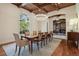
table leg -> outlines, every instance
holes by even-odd
[[[29,48],[29,53],[30,51],[30,42],[28,46]]]
[[[31,47],[31,54],[33,50],[32,44],[32,40],[30,45]]]
[[[39,51],[39,42],[37,40],[37,47]]]
[[[45,38],[44,40],[44,47],[45,45]]]
[[[79,48],[79,39],[77,43],[78,45],[78,50]]]
[[[42,41],[44,40],[41,40],[41,49],[42,47]]]
[[[19,47],[18,56],[20,55],[21,47]]]

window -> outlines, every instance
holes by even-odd
[[[21,14],[20,17],[20,32],[21,34],[25,32],[29,32],[29,19],[26,14]]]

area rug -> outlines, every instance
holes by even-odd
[[[55,50],[57,48],[61,41],[60,39],[54,39],[50,42],[45,46],[44,45],[42,49],[41,46],[39,50],[38,51],[36,44],[33,44],[33,51],[32,55],[29,51],[28,46],[24,47],[26,48],[22,47],[21,51],[20,56],[51,56],[51,55]],[[16,53],[15,50],[15,45],[17,44],[13,43],[8,45],[3,46],[3,48],[7,56],[18,56],[18,49]]]

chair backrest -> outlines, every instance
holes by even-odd
[[[18,40],[19,39],[19,35],[17,33],[13,33],[15,40]]]
[[[51,30],[50,34],[52,38],[53,35],[53,32]]]
[[[40,39],[42,36],[42,34],[39,33],[38,36]]]
[[[37,32],[35,31],[33,31],[33,35],[37,35]]]
[[[45,36],[47,39],[48,32],[45,32]]]
[[[31,34],[29,32],[25,32],[25,36],[29,36]]]
[[[26,45],[27,43],[28,45],[28,41],[22,40],[20,39],[18,34],[14,33],[13,34],[13,35],[16,41],[16,45],[20,46],[21,47]]]

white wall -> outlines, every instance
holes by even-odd
[[[19,16],[20,12],[18,8],[14,5],[6,3],[7,4],[0,4],[0,44],[4,44],[5,43],[14,41],[13,33],[19,33],[19,29],[20,31],[19,27],[19,23],[20,17]]]
[[[0,4],[0,44],[6,43],[14,41],[13,33],[17,33],[15,32],[19,33],[20,29],[19,22],[20,18],[20,14],[22,13],[26,13],[30,20],[30,34],[34,31],[38,31],[38,29],[42,30],[43,32],[48,30],[47,29],[46,27],[48,26],[46,25],[47,23],[48,22],[49,24],[48,23],[49,27],[48,25],[49,29],[48,31],[52,31],[53,29],[53,24],[52,26],[53,21],[55,18],[46,19],[49,21],[47,21],[41,22],[39,22],[39,25],[37,21],[36,22],[37,18],[35,14],[31,13],[28,11],[24,9],[18,8],[14,5],[10,4]],[[77,14],[76,13],[79,12],[78,10],[79,6],[78,8],[79,5],[78,4],[75,8],[75,6],[71,6],[66,8],[64,8],[58,11],[54,11],[49,13],[45,16],[48,16],[46,17],[58,14],[62,14],[60,13],[65,14],[67,15],[63,18],[66,18],[66,32],[70,31],[69,26],[69,20],[75,18],[77,18]],[[42,19],[41,17],[40,20]],[[77,12],[75,11],[77,10]],[[76,8],[77,6],[77,9]]]
[[[59,14],[65,14],[65,16],[59,18],[65,18],[66,20],[66,34],[67,36],[67,32],[70,31],[69,24],[69,20],[76,18],[77,18],[76,10],[76,6],[75,5],[73,6],[67,7],[59,10],[57,11],[53,11],[48,13],[47,16],[51,16]],[[49,21],[49,31],[53,30],[53,28],[52,24],[53,20],[57,19],[55,18],[50,18]],[[51,26],[52,26],[52,27],[51,28]],[[57,36],[56,35],[56,37],[57,37]],[[65,37],[66,37],[66,36],[65,35]]]
[[[44,32],[47,32],[47,27],[48,17],[46,15],[42,14],[38,14],[38,17],[36,14],[37,18],[36,16],[37,20],[37,24],[38,26],[37,25],[38,31]]]
[[[8,3],[4,4],[0,4],[0,44],[2,44],[10,42],[15,41],[14,36],[13,38],[13,33],[19,33],[20,31],[20,16],[23,12],[24,13],[29,17],[30,23],[30,35],[31,35],[33,31],[37,31],[38,29],[37,28],[36,15],[32,13],[31,13],[28,11],[24,9],[16,7],[16,6],[12,4],[6,4]]]
[[[39,32],[39,28],[41,32],[47,32],[47,21],[39,21],[38,24],[38,30]],[[40,18],[40,20],[41,20],[41,19]]]
[[[79,31],[79,3],[77,3],[76,6],[76,10],[78,18],[78,33]]]

